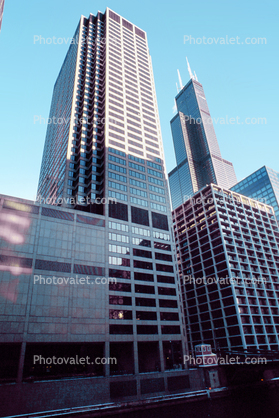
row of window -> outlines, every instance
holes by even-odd
[[[131,283],[123,283],[120,282],[116,283],[110,283],[109,286],[109,291],[120,292],[124,292],[131,293],[132,290]],[[155,294],[155,286],[151,285],[135,284],[135,293],[154,294]],[[164,287],[158,286],[158,293],[159,295],[172,296],[176,296],[176,289],[171,287]]]
[[[109,319],[132,320],[133,318],[133,311],[131,310],[124,310],[110,309],[109,312]],[[136,311],[135,315],[137,320],[148,320],[157,321],[157,312]],[[178,313],[172,312],[160,312],[160,320],[163,321],[179,321],[179,318]]]
[[[131,306],[132,304],[132,297],[126,296],[109,295],[109,304],[114,305],[120,305]],[[136,297],[135,300],[135,306],[152,307],[156,307],[156,299],[152,298],[140,298]],[[177,301],[173,299],[159,299],[159,307],[162,308],[178,308]]]

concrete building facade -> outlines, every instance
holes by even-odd
[[[278,350],[279,344],[278,334],[279,330],[279,278],[278,274],[279,264],[279,232],[273,207],[212,184],[205,187],[186,202],[173,211],[174,232],[177,250],[182,293],[189,345],[189,350],[193,353],[193,347],[200,343],[211,344],[214,349],[237,350],[244,352],[246,350]]]
[[[142,399],[152,395],[168,393],[199,387],[202,383],[197,372],[190,373],[183,361],[183,356],[186,352],[185,335],[179,286],[173,262],[163,262],[156,257],[157,252],[162,259],[162,254],[175,255],[169,250],[172,242],[171,233],[114,220],[103,216],[70,209],[38,204],[33,202],[1,195],[0,218],[1,234],[0,279],[1,321],[0,325],[1,413],[7,415],[134,399]],[[115,266],[107,263],[111,242],[109,233],[127,237],[126,247],[130,249],[121,265]],[[152,251],[148,271],[133,265],[132,251],[133,241],[144,244],[144,251]],[[167,266],[165,270],[156,268],[163,265]],[[149,248],[147,242],[153,242]]]

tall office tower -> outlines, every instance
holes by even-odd
[[[155,91],[146,33],[109,9],[105,13],[81,19],[54,88],[50,117],[53,123],[48,126],[38,192],[42,205],[5,197],[1,201],[1,218],[10,220],[10,230],[5,229],[6,254],[2,262],[6,282],[0,289],[6,308],[4,335],[9,348],[2,348],[0,359],[8,358],[13,349],[17,359],[12,370],[5,368],[7,376],[21,384],[22,380],[35,379],[37,392],[25,387],[28,409],[23,403],[13,410],[14,414],[37,411],[40,397],[43,392],[46,409],[110,402],[126,399],[141,399],[155,394],[190,389],[191,373],[183,363],[186,346],[179,282],[177,278],[174,245],[171,229],[171,215]],[[75,354],[82,357],[115,358],[117,362],[81,366],[34,364],[33,355],[40,355],[44,358],[61,357],[74,357]],[[69,277],[89,277],[89,284],[76,285],[69,283]],[[10,314],[20,315],[22,324],[15,333]],[[24,275],[18,283],[13,276],[14,271]],[[18,223],[22,233],[16,232],[13,222]],[[97,277],[103,278],[103,282],[94,283]],[[76,380],[85,375],[91,379]],[[75,381],[66,380],[70,375]]]
[[[197,77],[192,75],[190,70],[191,79],[181,90],[175,98],[177,110],[178,112],[171,121],[171,127],[177,165],[169,174],[169,179],[172,202],[172,207],[175,208],[184,202],[207,184],[213,183],[225,188],[229,188],[237,182],[236,177],[232,163],[227,161],[222,158],[205,96],[202,85],[197,81]]]
[[[99,202],[110,197],[126,203],[152,209],[160,213],[167,213],[168,201],[164,178],[164,159],[152,67],[147,42],[146,33],[108,9],[105,14],[92,15],[87,19],[82,17],[73,39],[78,41],[71,45],[55,85],[49,119],[54,122],[48,125],[38,188],[38,200],[93,211],[100,208]]]
[[[0,32],[1,30],[2,22],[3,18],[4,8],[4,4],[5,0],[0,0]]]
[[[278,224],[279,222],[279,172],[276,171],[265,166],[262,167],[236,184],[230,189],[236,192],[263,202],[273,206]]]
[[[252,349],[279,350],[279,278],[278,274],[279,264],[279,230],[272,206],[267,205],[214,185],[208,185],[186,202],[173,211],[174,232],[178,253],[182,292],[189,344],[189,349],[192,350],[194,345],[201,343],[210,343],[215,349],[254,350]]]

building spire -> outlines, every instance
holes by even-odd
[[[177,69],[178,76],[180,88],[181,91],[183,88],[183,86],[180,74],[179,70]]]
[[[193,75],[191,70],[190,65],[188,61],[188,59],[186,56],[187,65],[189,74],[191,79],[193,79]]]
[[[198,81],[198,79],[196,74],[194,71],[194,76],[191,70],[190,64],[189,63],[187,58],[186,56],[187,65],[189,74],[191,79],[194,80]]]

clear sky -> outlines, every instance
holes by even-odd
[[[183,0],[120,0],[95,1],[89,0],[6,0],[0,39],[0,131],[1,149],[0,172],[0,193],[31,199],[35,197],[47,125],[36,121],[38,117],[48,118],[53,87],[69,45],[45,44],[33,40],[35,36],[46,38],[72,38],[81,15],[95,14],[99,10],[103,13],[107,6],[147,32],[150,51],[152,58],[156,89],[168,172],[175,166],[175,161],[169,121],[173,116],[173,106],[176,93],[177,68],[180,72],[183,84],[187,83],[189,79],[185,58],[186,54],[204,89],[223,158],[233,162],[238,181],[265,164],[279,172],[278,111],[278,24],[279,0],[253,1],[202,0],[198,2]]]

